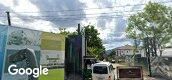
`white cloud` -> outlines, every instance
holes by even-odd
[[[14,26],[17,26],[31,29],[43,31],[50,32],[54,32],[55,33],[59,32],[58,28],[54,27],[54,26],[50,21],[40,20],[33,20],[33,22],[29,22],[26,24],[27,23],[21,20],[20,21],[14,22],[13,23]]]
[[[108,44],[104,44],[104,45],[106,48],[106,50],[113,49],[117,47],[123,46],[128,44],[131,45],[132,45],[132,43],[128,41],[124,41],[119,43],[120,42],[114,42],[116,41],[113,42]]]
[[[31,12],[29,11],[34,12],[39,12],[39,9],[33,4],[28,0],[1,0],[0,3],[7,7],[8,7],[12,10],[16,12]],[[38,15],[40,14],[35,14]]]
[[[18,2],[17,0],[18,4],[19,5],[15,6],[12,7],[15,12],[21,12],[19,11],[26,12],[30,11],[35,12],[39,12],[39,9],[37,8],[38,7],[33,4],[28,0],[18,0]],[[34,13],[35,17],[36,16],[40,14],[39,13],[35,13],[37,14]],[[32,13],[32,15],[33,15],[33,14]]]
[[[130,6],[131,5],[146,3],[150,1],[150,0],[74,0],[62,0],[64,1],[58,0],[0,0],[0,6],[4,7],[8,10],[16,12],[39,12],[37,13],[11,13],[12,16],[16,16],[17,17],[12,17],[12,25],[20,26],[23,27],[27,27],[31,29],[33,29],[51,32],[59,32],[58,27],[65,27],[71,32],[76,31],[77,25],[79,23],[81,23],[81,25],[86,25],[91,24],[95,25],[98,30],[100,33],[100,38],[103,39],[103,42],[106,48],[108,49],[116,47],[120,45],[126,44],[130,44],[131,42],[130,40],[126,39],[125,34],[123,33],[126,27],[127,19],[126,15],[133,14],[136,12],[125,12],[127,11],[138,10],[143,9],[144,6],[140,5],[141,6]],[[75,12],[41,12],[44,11],[54,11],[67,10],[71,10],[74,9],[86,9]],[[54,17],[47,17],[41,19],[37,19],[29,17],[21,17],[26,15],[37,16],[56,16]],[[80,17],[82,19],[78,20],[73,20],[67,19],[70,21],[65,21],[60,18],[76,18]],[[151,0],[156,2],[163,1],[170,1],[168,0]],[[95,14],[93,15],[77,15],[75,14]],[[113,6],[125,6],[123,5],[128,5],[128,6],[122,7],[115,7]],[[88,9],[90,8],[104,8],[104,9]],[[61,19],[56,20],[50,18],[59,18]],[[64,16],[67,15],[74,15],[72,14],[76,15],[77,16]],[[114,8],[106,8],[106,10],[105,7],[114,7]],[[101,13],[109,13],[107,14],[99,14]],[[4,23],[4,21],[0,21],[0,23]],[[118,15],[118,18],[116,16],[114,15]],[[112,17],[116,17],[117,18],[112,18]],[[28,20],[23,20],[26,19]]]

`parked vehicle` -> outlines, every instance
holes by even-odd
[[[93,64],[92,67],[92,80],[115,80],[115,74],[114,69],[111,63],[107,62],[98,62],[100,63]]]
[[[118,66],[116,70],[117,72],[117,80],[143,80],[143,74],[142,67],[140,66],[129,66],[131,67],[125,66]]]
[[[113,58],[113,60],[111,60],[111,63],[115,63],[116,62]]]

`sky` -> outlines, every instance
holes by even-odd
[[[59,32],[59,28],[65,28],[69,31],[71,32],[76,31],[77,25],[79,22],[81,25],[81,27],[88,25],[94,25],[100,34],[99,36],[102,40],[106,50],[128,44],[133,44],[132,40],[126,38],[125,31],[126,26],[127,28],[127,20],[129,16],[143,10],[145,4],[149,2],[149,1],[156,2],[161,2],[161,3],[169,6],[172,5],[172,0],[0,0],[0,24],[4,24],[7,25],[6,13],[4,12],[8,11],[10,12],[11,20],[13,26],[15,26],[27,28],[31,29],[57,33]]]

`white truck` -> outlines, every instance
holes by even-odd
[[[140,66],[129,66],[131,67],[125,66],[118,66],[116,69],[117,76],[117,80],[143,80],[143,74],[142,67]]]
[[[92,80],[115,80],[115,74],[114,69],[111,63],[107,62],[98,62],[100,63],[93,64],[92,67]]]

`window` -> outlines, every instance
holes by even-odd
[[[109,67],[109,72],[112,72],[113,70],[113,66],[111,64]]]
[[[139,50],[138,50],[135,52],[139,53]]]
[[[108,72],[107,67],[105,66],[95,66],[93,69],[93,73],[100,74],[107,74]]]
[[[110,65],[109,68],[109,72],[111,72],[112,71]]]

